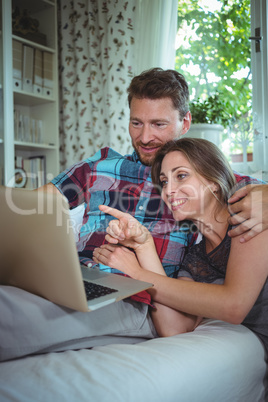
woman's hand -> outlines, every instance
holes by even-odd
[[[117,218],[117,220],[110,221],[109,225],[106,230],[107,234],[105,238],[108,242],[112,244],[116,244],[120,243],[126,247],[129,247],[135,250],[146,243],[152,242],[152,237],[150,233],[145,226],[141,225],[134,217],[127,213],[122,212],[114,208],[109,207],[104,205],[100,205],[99,208],[100,210]]]
[[[135,278],[137,272],[143,269],[141,268],[134,252],[125,247],[116,245],[109,244],[105,244],[100,247],[95,249],[93,253],[93,258],[94,262],[103,264],[119,270],[132,277]]]
[[[119,269],[133,277],[136,268],[143,269],[164,275],[165,275],[165,271],[157,254],[153,238],[147,228],[142,225],[131,215],[110,207],[102,205],[98,206],[100,210],[113,216],[119,220],[111,220],[107,229],[107,234],[105,238],[110,244],[111,247],[119,244],[125,247],[109,248],[105,245],[95,251],[94,257],[100,261],[94,260],[96,262],[100,262],[113,268]],[[126,259],[128,254],[128,260],[122,264],[119,258]],[[130,256],[131,251],[127,248],[133,249],[136,254],[132,253],[132,259]],[[134,269],[133,273],[129,273],[132,268]],[[121,268],[118,267],[120,263]]]

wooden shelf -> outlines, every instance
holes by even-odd
[[[52,98],[41,95],[38,95],[31,93],[23,91],[13,91],[14,95],[14,103],[17,104],[25,106],[35,106],[47,103],[51,103],[56,101],[56,99],[51,97]]]

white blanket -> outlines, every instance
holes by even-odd
[[[98,347],[90,350],[69,351],[22,358],[0,364],[0,402],[139,402],[248,402],[264,402],[264,379],[267,375],[264,349],[261,343],[253,333],[243,326],[237,326],[213,320],[205,320],[194,332],[167,338],[158,338],[134,345],[114,345]]]

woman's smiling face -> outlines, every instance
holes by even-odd
[[[187,219],[195,221],[203,218],[205,212],[208,213],[210,209],[206,209],[213,206],[213,211],[216,200],[213,193],[217,188],[216,184],[206,179],[198,174],[193,167],[186,156],[180,151],[174,151],[167,154],[163,159],[161,167],[160,180],[162,187],[162,198],[172,212],[175,220],[179,221]]]

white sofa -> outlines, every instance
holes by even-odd
[[[161,338],[150,340],[134,345],[119,344],[79,350],[38,355],[0,363],[0,402],[6,402],[144,402],[216,402],[265,402],[265,377],[267,376],[264,349],[261,343],[253,333],[243,326],[237,326],[213,320],[204,320],[202,324],[193,332],[168,338]]]
[[[193,332],[168,338],[158,338],[133,345],[125,344],[117,344],[93,348],[31,356],[0,363],[0,402],[7,402],[151,402],[263,402],[268,399],[265,395],[265,387],[267,379],[267,369],[264,349],[258,338],[248,329],[240,325],[236,326],[215,320],[204,320],[199,327]],[[73,225],[78,226],[82,216],[82,208],[72,212]]]

